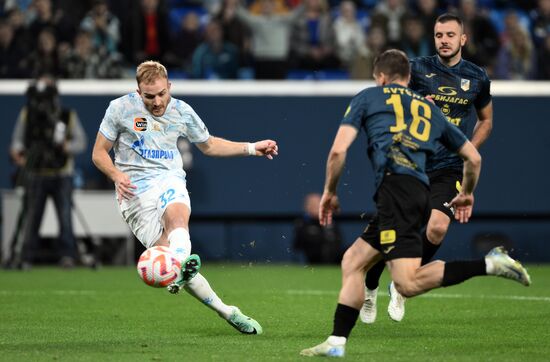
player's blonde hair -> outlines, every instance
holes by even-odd
[[[141,83],[149,84],[154,82],[157,79],[161,78],[168,79],[167,71],[165,67],[161,63],[154,61],[148,60],[150,61],[145,61],[140,64],[137,68],[136,74],[136,78],[138,85]]]

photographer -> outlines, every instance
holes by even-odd
[[[18,181],[25,187],[23,232],[23,246],[16,246],[17,261],[22,268],[29,268],[33,260],[33,252],[36,247],[39,230],[48,196],[51,196],[54,202],[60,229],[60,264],[64,267],[74,267],[76,254],[76,244],[73,232],[71,215],[74,162],[73,156],[85,150],[87,141],[86,136],[75,111],[61,107],[55,80],[47,74],[32,82],[27,91],[27,104],[21,110],[14,130],[10,153],[19,170]]]

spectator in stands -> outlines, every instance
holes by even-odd
[[[180,24],[180,28],[173,38],[170,53],[174,58],[169,61],[178,67],[188,71],[191,66],[192,55],[201,43],[203,36],[201,29],[200,20],[197,13],[194,11],[188,11],[182,18]]]
[[[460,0],[460,15],[463,20],[465,30],[468,40],[463,50],[463,54],[464,58],[482,67],[488,68],[488,73],[491,74],[494,63],[499,51],[500,47],[499,35],[495,27],[489,18],[482,12],[477,7],[475,0]]]
[[[304,205],[304,213],[303,217],[295,221],[293,245],[294,249],[304,253],[308,263],[313,264],[336,264],[341,261],[342,253],[342,238],[338,226],[334,223],[325,227],[320,225],[319,220],[319,210],[321,195],[317,193],[311,193],[305,196]]]
[[[132,8],[130,37],[132,58],[134,63],[140,63],[146,60],[157,60],[164,61],[164,57],[170,46],[169,22],[168,9],[161,0],[141,0],[141,6]]]
[[[434,43],[431,38],[428,38],[424,32],[424,27],[420,19],[414,16],[407,16],[404,18],[402,39],[399,48],[405,52],[409,58],[413,58],[423,56],[427,56],[431,55],[431,44]]]
[[[36,50],[29,54],[26,58],[21,61],[20,65],[22,74],[27,78],[35,78],[42,74],[50,74],[56,77],[60,75],[57,47],[57,40],[55,34],[55,30],[51,28],[45,28],[38,34],[38,42]]]
[[[387,35],[387,42],[392,46],[398,45],[401,39],[402,31],[401,24],[402,26],[402,19],[407,11],[407,3],[403,0],[384,0],[379,2],[375,9],[374,13],[371,18],[371,26],[378,26],[382,27]]]
[[[416,3],[418,11],[417,15],[423,25],[425,37],[428,38],[430,45],[430,54],[434,54],[435,50],[434,41],[431,40],[434,38],[434,25],[438,16],[440,15],[437,5],[437,0],[417,0]]]
[[[95,50],[101,52],[101,55],[115,55],[118,51],[118,46],[120,39],[120,23],[118,18],[112,14],[109,10],[108,4],[106,0],[95,0],[91,10],[82,21],[80,25],[80,28],[90,34],[92,39],[92,43]]]
[[[34,0],[30,10],[34,12],[34,18],[29,26],[30,33],[34,35],[41,33],[41,31],[47,28],[54,30],[54,34],[59,43],[65,43],[69,44],[72,42],[75,31],[75,27],[70,20],[70,16],[65,15],[62,11],[56,10],[53,5],[51,0]]]
[[[14,41],[14,34],[13,29],[7,20],[0,19],[0,78],[18,78],[19,74],[19,69],[18,65],[22,55],[19,51]]]
[[[278,15],[282,15],[286,14],[290,11],[289,10],[285,1],[283,0],[274,0],[273,2],[274,6],[273,13]],[[263,11],[262,8],[263,7],[262,0],[253,0],[248,7],[251,14],[258,15],[262,14]]]
[[[74,46],[65,57],[60,59],[61,64],[60,66],[63,77],[76,79],[117,78],[121,77],[121,66],[119,53],[107,53],[97,49],[93,44],[92,35],[85,31],[80,31],[77,35],[74,42]]]
[[[31,35],[28,29],[25,24],[24,16],[21,10],[16,8],[7,13],[7,19],[13,30],[13,41],[16,46],[21,54],[28,54],[33,44],[34,40],[31,40]]]
[[[505,22],[505,29],[502,35],[502,46],[498,58],[498,63],[496,69],[496,78],[503,79],[520,80],[529,79],[532,75],[534,60],[534,47],[530,36],[527,30],[519,22],[518,15],[512,11],[506,15]]]
[[[354,3],[350,0],[346,0],[341,2],[339,9],[339,14],[334,22],[334,30],[336,38],[337,52],[341,64],[348,68],[353,59],[357,56],[360,55],[366,56],[367,52],[365,44],[365,34],[362,26],[356,18],[356,8]]]
[[[224,40],[237,46],[240,56],[240,66],[246,66],[250,65],[251,59],[251,36],[252,36],[250,28],[243,22],[243,20],[237,17],[237,10],[239,6],[240,0],[224,0],[218,13],[214,16],[214,20],[218,21],[222,25],[224,36]]]
[[[290,51],[290,36],[292,25],[303,13],[303,9],[300,7],[296,9],[291,13],[287,15],[278,15],[274,14],[274,0],[262,0],[261,15],[252,15],[242,7],[237,8],[237,16],[252,30],[252,45],[251,52],[254,59],[255,79],[282,79],[286,78],[288,67],[288,59]]]
[[[211,21],[206,27],[205,32],[205,40],[194,52],[192,60],[192,74],[193,78],[212,79],[236,79],[238,70],[238,61],[239,57],[237,48],[234,45],[223,40],[223,31],[221,25],[215,21]]]
[[[367,31],[366,45],[367,51],[366,55],[359,55],[353,60],[350,77],[353,79],[373,79],[373,67],[374,59],[388,47],[386,39],[386,34],[384,28],[377,26],[373,26]]]
[[[550,33],[550,0],[538,0],[537,8],[531,11],[530,16],[532,26],[531,27],[531,35],[536,47],[543,46],[547,37]]]
[[[332,22],[326,0],[303,0],[305,15],[297,18],[293,26],[291,42],[293,62],[295,61],[298,68],[309,70],[319,70],[339,67],[339,62],[336,53],[336,41]]]
[[[27,89],[27,105],[22,108],[14,130],[10,152],[14,161],[20,168],[24,180],[25,190],[23,246],[15,248],[23,253],[17,257],[21,267],[26,268],[34,261],[34,252],[47,198],[52,197],[57,213],[60,232],[59,239],[60,243],[61,265],[65,267],[74,267],[76,255],[76,242],[73,234],[71,214],[72,202],[72,177],[74,166],[74,155],[86,149],[86,136],[75,111],[61,107],[55,83],[50,75],[42,75]]]
[[[542,80],[550,80],[550,34],[548,34],[545,39],[542,45],[538,50],[537,69],[537,79]]]

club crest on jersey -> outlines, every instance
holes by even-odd
[[[147,120],[144,118],[143,118],[138,117],[134,118],[134,125],[133,127],[135,131],[137,131],[142,132],[147,130]]]
[[[161,126],[159,122],[153,122],[152,129],[154,131],[161,131]]]
[[[466,79],[461,79],[461,89],[464,91],[468,91],[470,88],[470,80]]]

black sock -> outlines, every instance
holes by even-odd
[[[424,265],[430,262],[434,255],[435,255],[441,244],[434,244],[429,241],[425,232],[422,235],[422,245],[423,243],[422,258],[421,265]]]
[[[370,290],[372,290],[376,289],[379,285],[379,280],[384,269],[385,265],[385,264],[384,260],[382,260],[369,269],[369,270],[366,275],[365,282],[366,287]]]
[[[441,286],[444,287],[453,285],[458,284],[462,282],[475,276],[486,275],[486,267],[485,258],[479,260],[463,261],[458,261],[446,262],[444,267],[444,271],[443,278]]]
[[[355,324],[359,314],[359,310],[339,303],[337,306],[334,317],[333,331],[331,335],[335,336],[339,336],[348,338]]]

